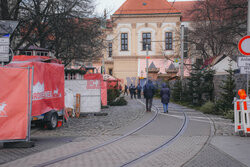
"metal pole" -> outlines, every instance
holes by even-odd
[[[247,73],[247,98],[248,96],[248,89],[249,85],[248,80],[249,82],[248,74],[248,70]]]
[[[29,84],[28,88],[29,87],[28,89],[29,103],[28,120],[29,121],[28,123],[28,141],[30,141],[30,138],[31,134],[30,136],[31,126],[31,122],[32,118],[31,120],[32,112],[32,106],[33,92],[33,88],[34,72],[34,66],[30,67],[28,67],[28,78]],[[31,71],[31,78],[30,75],[30,69]]]
[[[146,79],[147,77],[146,82],[147,84],[148,82],[148,44],[146,44]]]
[[[181,69],[180,67],[181,73],[181,82],[183,80],[184,74],[184,59],[183,61],[184,53],[184,25],[181,25]]]
[[[248,0],[248,14],[247,27],[247,34],[250,35],[250,0]]]
[[[250,0],[248,0],[248,13],[247,26],[247,34],[250,35]],[[249,74],[247,70],[247,95],[248,97],[249,87],[248,89],[249,85],[249,77],[248,79],[249,75],[248,77]]]

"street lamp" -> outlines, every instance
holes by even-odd
[[[148,58],[149,60],[148,53],[148,44],[146,42],[146,83],[148,83]]]

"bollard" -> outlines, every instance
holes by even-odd
[[[75,115],[76,113],[76,118],[79,118],[80,116],[80,107],[81,99],[81,95],[80,94],[76,94],[76,110]]]

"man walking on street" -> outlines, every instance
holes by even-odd
[[[125,85],[124,90],[124,95],[127,94],[128,96],[128,89],[127,85]]]
[[[136,88],[133,84],[132,90],[133,89],[134,98],[136,99]]]
[[[133,85],[131,84],[129,88],[129,92],[130,92],[131,99],[133,99],[134,93]]]
[[[153,84],[151,80],[148,80],[148,81],[144,87],[143,89],[144,97],[145,99],[146,97],[146,110],[147,112],[151,112],[153,97],[155,93],[155,89]]]
[[[162,88],[160,92],[161,101],[163,105],[164,113],[168,113],[168,105],[170,98],[170,90],[167,86],[166,83],[163,83],[162,86]]]
[[[138,84],[136,88],[137,90],[137,95],[138,99],[141,99],[141,90],[142,88],[140,84]]]

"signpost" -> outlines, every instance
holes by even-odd
[[[11,48],[9,47],[10,45],[10,34],[12,34],[17,26],[18,24],[18,22],[17,21],[1,20],[0,21],[0,64],[2,64],[2,67],[5,63],[9,63],[11,61],[10,57],[14,55],[11,54],[13,54]]]
[[[242,74],[246,74],[247,76],[247,97],[248,95],[248,91],[249,93],[248,89],[249,85],[248,81],[249,79],[248,80],[248,75],[250,72],[250,57],[247,57],[248,56],[250,56],[250,35],[243,37],[239,42],[238,47],[239,51],[244,55],[246,56],[246,57],[239,57],[238,60],[238,65],[240,68],[240,73]]]
[[[238,48],[240,52],[244,55],[249,56],[250,54],[250,35],[244,37],[239,41],[238,46]]]
[[[2,37],[0,37],[0,62],[4,63],[5,62],[9,62],[9,43],[10,45],[9,39],[9,35],[6,36],[6,35]]]
[[[240,73],[243,74],[249,74],[250,72],[250,66],[246,66],[244,67],[240,67]]]

